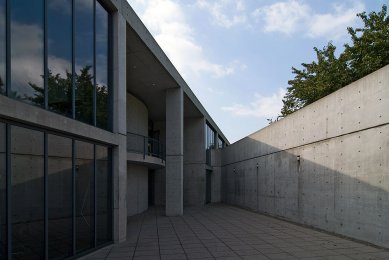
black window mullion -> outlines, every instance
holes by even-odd
[[[75,71],[75,18],[76,20],[75,13],[75,0],[72,0],[72,118],[74,119],[76,118],[76,114],[75,99],[76,99],[75,94],[75,80],[76,76]]]
[[[96,171],[97,167],[96,156],[96,146],[94,143],[94,243],[94,247],[98,246],[97,245],[97,202],[96,204],[97,191],[96,178],[97,180]]]
[[[12,216],[11,211],[11,161],[11,138],[10,129],[11,129],[9,124],[6,124],[6,210],[7,214],[6,218],[7,226],[7,251],[8,259],[12,259],[12,224],[11,226],[12,221],[11,216]]]
[[[10,74],[11,63],[10,58],[11,52],[10,45],[11,47],[10,34],[10,18],[11,4],[11,0],[7,0],[6,3],[6,73],[6,87],[5,92],[6,90],[6,96],[10,96],[10,78],[11,72]]]
[[[96,95],[97,89],[96,91],[97,86],[96,81],[96,0],[94,0],[93,3],[93,116],[93,125],[96,126],[97,124],[97,120],[96,113],[97,109],[96,105],[97,105],[96,99]]]
[[[48,53],[47,48],[48,50],[48,43],[47,36],[48,32],[47,27],[48,29],[47,22],[47,1],[48,0],[44,1],[44,9],[43,14],[44,12],[44,19],[43,17],[44,23],[44,67],[43,72],[44,70],[44,108],[47,109],[48,109],[48,63],[47,59]]]
[[[72,249],[72,255],[75,255],[76,253],[76,176],[75,155],[75,141],[76,140],[72,139],[72,227]]]
[[[113,32],[113,19],[111,14],[109,12],[108,21],[108,130],[113,130],[113,98],[115,89],[113,85]]]
[[[48,238],[49,240],[48,233],[48,135],[45,131],[44,136],[44,244],[44,255],[46,260],[48,259]]]

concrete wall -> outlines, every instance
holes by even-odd
[[[129,164],[127,169],[128,173],[127,180],[127,215],[130,216],[140,213],[148,209],[148,168],[140,165]]]
[[[130,216],[140,213],[148,209],[148,168],[144,166],[127,163],[127,215]],[[145,104],[131,94],[127,93],[127,132],[147,136],[148,136],[148,110]],[[131,141],[140,141],[136,139],[129,139],[128,147],[131,147]],[[136,147],[137,143],[134,144]]]
[[[262,212],[376,244],[388,247],[389,241],[389,155],[389,65],[377,71],[277,122],[251,135],[224,149],[221,158],[223,190],[223,201]]]
[[[204,118],[185,118],[184,121],[184,190],[183,198],[185,206],[194,205],[199,206],[205,204],[206,186],[205,156],[205,122]]]
[[[144,103],[132,95],[128,93],[127,94],[127,131],[131,133],[139,134],[144,136],[148,136],[148,110]]]

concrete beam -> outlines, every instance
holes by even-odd
[[[184,121],[183,114],[184,116],[183,105],[183,92],[181,88],[174,88],[166,91],[166,216],[177,216],[183,214],[183,125]]]

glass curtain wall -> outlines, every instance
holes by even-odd
[[[11,62],[10,61],[11,77],[11,91],[7,94],[10,96],[38,106],[44,106],[44,82],[43,78],[44,72],[44,0],[13,0],[7,2],[11,4],[10,22]]]
[[[72,257],[80,253],[108,243],[112,241],[112,196],[111,151],[109,147],[58,135],[42,131],[0,122],[0,259],[30,259],[62,259]],[[10,204],[6,203],[6,193],[10,194]],[[7,241],[7,233],[11,234],[11,241]],[[7,215],[11,217],[7,225]],[[8,247],[13,250],[8,252]]]
[[[48,109],[54,112],[70,117],[72,117],[72,0],[57,0],[50,2],[47,6],[47,76],[48,98]]]
[[[97,214],[96,217],[96,230],[98,231],[97,236],[97,246],[104,244],[112,240],[110,229],[112,225],[110,212],[112,207],[112,203],[110,195],[111,179],[109,174],[111,166],[111,161],[108,147],[100,146],[96,145],[96,209]]]
[[[80,252],[93,247],[94,245],[94,188],[94,146],[89,143],[79,141],[75,141],[75,157],[76,195],[76,231],[76,251]]]
[[[11,212],[12,236],[12,253],[13,259],[40,259],[44,258],[44,134],[41,132],[20,127],[15,126],[11,126],[11,199],[12,203],[10,208]]]
[[[5,61],[6,63],[6,0],[0,0],[0,94],[4,94],[6,90],[6,66]]]
[[[211,149],[215,148],[215,132],[207,123],[206,125],[206,149]]]
[[[7,235],[6,230],[6,172],[6,129],[4,124],[0,122],[0,259],[6,259],[6,241]]]
[[[108,130],[112,129],[110,123],[112,110],[111,93],[109,74],[109,51],[110,13],[96,0],[58,0],[54,1],[44,0],[0,0],[0,93],[27,103],[35,105],[72,118]],[[6,55],[8,47],[10,58],[8,64]],[[10,10],[7,20],[6,10]],[[6,35],[10,35],[10,39],[7,39]],[[11,77],[6,80],[7,74]]]
[[[48,251],[49,259],[61,258],[71,256],[73,247],[72,244],[72,230],[73,226],[72,217],[72,182],[72,139],[50,134],[48,136],[48,155],[47,157],[48,175]]]

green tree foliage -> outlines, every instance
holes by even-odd
[[[317,60],[310,63],[302,63],[302,69],[292,68],[292,72],[295,76],[293,80],[288,81],[289,86],[283,100],[283,107],[281,110],[281,116],[285,116],[292,113],[341,88],[354,81],[359,79],[384,66],[389,64],[389,18],[387,14],[387,6],[383,5],[380,13],[372,12],[367,15],[365,12],[356,15],[362,19],[364,24],[364,28],[348,28],[352,44],[345,44],[345,49],[337,58],[335,54],[336,48],[331,42],[321,50],[315,47],[314,50],[316,54]]]

